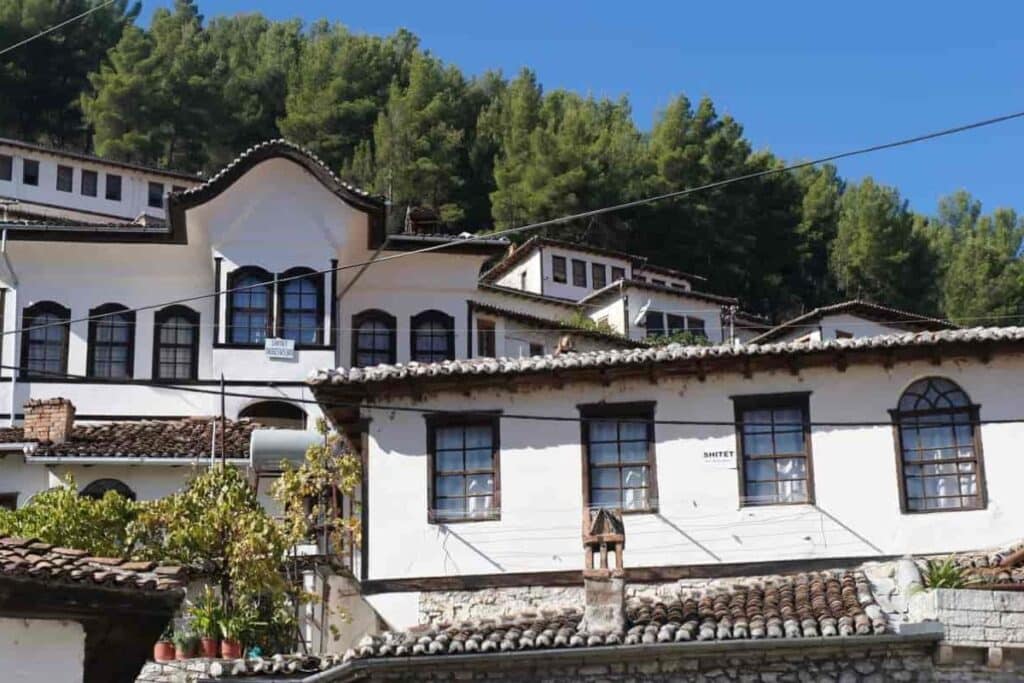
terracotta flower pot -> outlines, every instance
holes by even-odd
[[[196,649],[194,646],[186,650],[184,649],[176,649],[175,655],[176,659],[181,661],[190,659],[196,656]]]
[[[219,651],[219,644],[217,639],[213,637],[202,637],[200,640],[200,649],[199,653],[202,658],[217,658]]]
[[[242,645],[239,641],[230,639],[225,639],[221,641],[221,657],[227,659],[238,659],[242,657]]]
[[[172,642],[166,641],[158,641],[154,646],[154,660],[157,662],[167,662],[175,660],[175,648]]]

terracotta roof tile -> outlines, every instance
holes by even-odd
[[[181,567],[157,567],[152,563],[141,563],[112,558],[95,558],[80,550],[55,548],[32,539],[21,539],[10,537],[0,537],[0,578],[21,578],[50,583],[97,584],[126,589],[148,591],[167,591],[183,588],[185,576]]]
[[[958,329],[958,326],[948,321],[857,299],[818,308],[779,324],[753,339],[749,343],[759,344],[768,343],[790,332],[798,330],[802,327],[829,315],[847,313],[886,323],[894,324],[899,327],[913,331],[928,330]]]

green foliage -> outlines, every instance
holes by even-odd
[[[606,320],[596,321],[585,314],[581,312],[577,311],[563,321],[562,324],[567,331],[576,330],[584,330],[611,335],[621,336]]]
[[[192,627],[201,637],[216,638],[220,632],[220,623],[223,616],[223,611],[220,599],[210,586],[205,586],[203,594],[196,600],[187,606],[186,613],[190,618]]]
[[[644,341],[652,346],[662,346],[670,344],[679,344],[689,346],[708,346],[712,345],[711,341],[704,335],[699,335],[687,330],[685,331],[678,331],[674,333],[660,336],[649,337]]]
[[[173,642],[178,652],[187,653],[194,653],[200,637],[195,633],[189,630],[177,630],[173,636]]]
[[[953,557],[945,560],[928,560],[925,567],[922,577],[926,588],[964,588],[969,582],[966,570],[958,565]]]
[[[83,549],[97,556],[120,557],[129,554],[133,548],[126,529],[138,518],[138,504],[110,490],[99,500],[78,495],[73,478],[68,477],[63,484],[34,495],[30,503],[14,511],[0,510],[0,535],[39,539],[53,545]]]

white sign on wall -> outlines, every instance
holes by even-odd
[[[265,353],[268,359],[295,359],[295,342],[293,339],[273,338],[265,338]]]
[[[703,454],[703,464],[707,467],[718,469],[730,469],[735,467],[735,452],[732,450],[724,450],[720,451],[705,451]]]

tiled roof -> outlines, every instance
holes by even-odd
[[[39,442],[29,458],[56,457],[166,458],[190,459],[210,455],[213,436],[213,422],[217,422],[217,446],[219,455],[220,441],[219,421],[209,417],[198,417],[167,421],[147,420],[132,422],[118,422],[75,425],[69,439],[62,443]],[[261,426],[247,420],[225,422],[224,448],[228,458],[237,459],[248,458],[252,431]],[[23,428],[0,429],[0,443],[25,443]]]
[[[932,330],[955,329],[959,327],[949,321],[922,315],[862,300],[852,300],[831,305],[816,308],[802,315],[779,324],[758,337],[752,339],[750,343],[767,343],[779,338],[786,333],[829,315],[848,313],[872,320],[894,324],[898,327],[914,330]]]
[[[656,284],[646,281],[631,279],[626,279],[610,283],[609,285],[582,298],[579,303],[588,303],[603,299],[609,296],[618,296],[620,291],[620,285],[629,288],[672,294],[679,297],[695,299],[723,305],[734,305],[738,303],[737,298],[693,290],[688,290],[677,287]]]
[[[181,567],[159,566],[154,562],[131,561],[115,558],[93,557],[83,550],[56,547],[33,539],[20,539],[9,537],[0,537],[0,579],[7,578],[22,579],[55,584],[73,584],[145,591],[169,591],[182,588],[186,573]]]
[[[519,374],[639,366],[654,366],[694,360],[725,358],[751,358],[808,355],[816,352],[935,347],[950,344],[967,344],[997,342],[1024,342],[1024,327],[996,327],[924,332],[795,343],[695,346],[673,344],[652,348],[590,351],[540,357],[487,359],[483,358],[427,363],[415,363],[320,370],[310,374],[308,381],[313,386],[326,385],[365,384],[415,378],[482,375],[507,376]]]
[[[1024,588],[1024,542],[1020,542],[996,551],[960,553],[952,556],[953,560],[964,573],[968,586],[983,584],[987,586],[1010,588]],[[921,560],[919,564],[920,569],[925,570],[927,561]]]
[[[110,159],[83,152],[63,149],[9,138],[0,138],[0,146],[10,146],[31,151],[77,159],[83,161],[135,170],[152,174],[176,178],[193,182],[201,179],[197,175],[165,168],[157,167]]]

